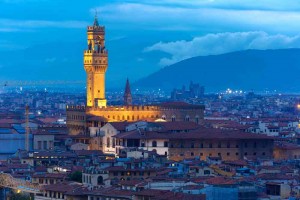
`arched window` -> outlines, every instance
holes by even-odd
[[[152,141],[152,147],[157,147],[157,142],[156,141]]]
[[[112,147],[115,148],[115,144],[116,146],[115,142],[116,144],[115,139],[116,138],[113,138],[112,141]]]
[[[103,181],[103,177],[102,176],[98,176],[97,181],[98,185],[103,185],[104,184]]]
[[[117,116],[117,120],[119,121],[120,120],[120,116]]]
[[[185,121],[190,121],[190,117],[188,115],[185,117]]]
[[[127,116],[127,120],[130,120],[130,116]]]
[[[107,137],[107,148],[110,148],[110,137]]]
[[[195,119],[195,121],[198,125],[199,123],[199,116],[196,116]]]
[[[176,121],[176,116],[174,114],[171,119],[173,123],[174,122]]]

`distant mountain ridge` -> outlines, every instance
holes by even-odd
[[[248,50],[229,53],[220,55],[204,56],[200,56],[187,59],[166,67],[146,77],[139,80],[133,84],[134,87],[143,88],[156,88],[171,89],[176,88],[191,81],[199,83],[211,91],[225,90],[227,88],[249,90],[256,90],[261,91],[266,89],[284,91],[300,91],[300,49],[281,49],[277,50]]]

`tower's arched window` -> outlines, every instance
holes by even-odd
[[[156,141],[152,141],[152,147],[157,147],[157,142]]]
[[[130,120],[130,116],[127,116],[127,120]]]
[[[135,119],[133,114],[132,119],[133,122]]]
[[[118,120],[120,120],[120,116],[118,114],[117,119]]]
[[[125,116],[122,116],[122,120],[125,120]]]

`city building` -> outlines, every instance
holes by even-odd
[[[121,121],[136,121],[141,120],[154,121],[158,120],[167,121],[192,121],[200,124],[204,117],[204,105],[192,105],[180,102],[172,102],[153,105],[146,105],[140,106],[136,105],[132,105],[132,99],[129,82],[127,79],[126,84],[124,98],[124,105],[120,106],[108,106],[105,94],[105,77],[108,64],[108,52],[105,47],[105,27],[99,25],[97,17],[95,17],[94,24],[87,27],[87,50],[84,51],[84,66],[87,76],[86,106],[67,106],[67,125],[71,134],[89,134],[89,127],[102,127],[106,122]]]

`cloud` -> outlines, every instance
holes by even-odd
[[[9,41],[4,40],[0,40],[0,51],[6,50],[5,51],[9,50],[7,51],[14,50],[19,50],[26,49],[27,47],[27,46],[19,44],[15,44]]]
[[[268,49],[299,48],[300,48],[300,35],[292,36],[283,35],[281,34],[271,35],[265,32],[258,31],[256,32],[236,32],[232,33],[230,32],[213,34],[209,34],[202,36],[193,38],[193,40],[189,41],[184,40],[171,42],[160,42],[148,47],[143,51],[147,52],[156,51],[160,51],[166,53],[170,55],[170,57],[165,57],[160,60],[159,65],[164,66],[169,65],[185,59],[197,56],[201,56],[214,55],[243,50],[252,49],[257,49],[261,50]]]
[[[18,28],[0,28],[0,32],[32,32],[32,30],[27,30],[23,28],[24,29]]]
[[[120,24],[124,25],[128,28],[132,27],[147,30],[176,30],[189,31],[218,30],[218,32],[233,31],[244,31],[263,30],[267,32],[284,32],[290,34],[294,34],[300,30],[300,11],[300,3],[293,0],[287,0],[293,2],[281,9],[283,2],[278,0],[274,0],[275,4],[269,0],[263,0],[264,3],[254,4],[248,0],[242,1],[244,3],[238,3],[241,1],[234,0],[230,3],[224,0],[216,1],[203,0],[201,1],[192,1],[186,5],[183,4],[183,0],[176,0],[177,3],[171,4],[170,1],[163,1],[160,3],[157,1],[152,2],[148,1],[142,1],[145,3],[114,3],[103,5],[89,10],[92,14],[96,8],[100,12],[100,17],[106,22],[117,24],[116,27],[120,28]]]
[[[56,61],[58,59],[56,57],[52,57],[50,58],[46,58],[45,61],[47,63],[52,63]]]
[[[175,6],[201,8],[201,7],[212,8],[232,9],[247,10],[277,10],[281,11],[286,10],[292,11],[290,10],[296,11],[300,9],[300,2],[297,0],[284,0],[286,1],[278,0],[261,0],[254,3],[253,4],[253,0],[229,0],[231,1],[225,0],[187,0],[189,1],[183,0],[145,0],[142,2],[154,5],[160,5]]]
[[[48,1],[46,0],[0,0],[0,3],[16,4],[23,3],[35,2],[39,2],[39,3],[43,1]]]
[[[56,21],[36,20],[20,20],[4,19],[0,19],[0,26],[2,31],[10,32],[17,31],[21,31],[22,29],[26,31],[30,31],[27,29],[42,28],[84,28],[90,23],[83,21]]]

